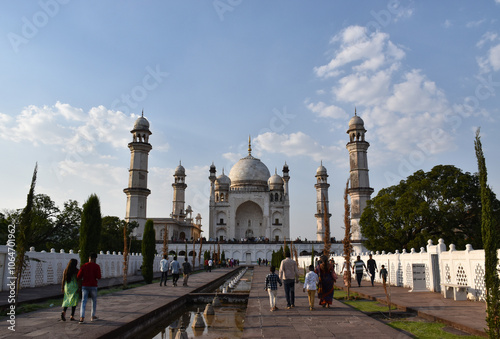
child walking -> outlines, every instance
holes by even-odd
[[[270,272],[266,277],[265,282],[265,290],[268,291],[270,302],[270,311],[272,312],[278,309],[276,306],[277,286],[278,282],[281,287],[282,283],[278,276],[275,272],[275,267],[271,265],[270,270],[271,274]]]
[[[314,266],[310,264],[309,268],[309,272],[306,274],[303,289],[304,293],[307,289],[308,297],[311,312],[314,308],[314,302],[317,285],[319,281],[318,275],[314,272]]]

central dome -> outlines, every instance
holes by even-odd
[[[242,186],[267,186],[267,182],[270,177],[270,173],[266,165],[259,160],[250,155],[249,155],[239,160],[230,170],[229,177],[231,180],[231,187]]]

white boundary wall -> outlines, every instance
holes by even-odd
[[[80,261],[79,254],[71,252],[66,254],[62,249],[59,253],[53,249],[49,252],[42,251],[37,253],[32,247],[26,255],[29,259],[26,267],[22,274],[21,283],[21,288],[32,287],[54,284],[61,284],[63,272],[71,258]],[[98,255],[97,262],[101,268],[102,278],[123,277],[123,263],[124,257],[120,252],[111,254],[108,250],[105,255],[102,251]],[[9,261],[8,254],[8,248],[4,245],[0,245],[0,291],[8,290],[8,283],[11,282],[8,265]],[[140,274],[140,268],[142,264],[142,254],[129,254],[128,271],[128,275],[133,275]],[[160,256],[155,256],[154,271],[159,271],[159,266]],[[79,261],[78,267],[82,266]]]
[[[468,287],[468,299],[484,301],[485,296],[484,267],[485,267],[484,250],[474,250],[471,245],[467,245],[465,250],[457,251],[452,243],[447,251],[443,239],[439,239],[439,243],[435,246],[430,239],[426,248],[421,247],[419,252],[412,249],[410,253],[404,251],[393,253],[372,253],[379,270],[383,264],[389,271],[388,282],[394,286],[401,286],[412,289],[413,287],[412,264],[424,264],[426,285],[428,291],[441,292],[441,283],[449,283]],[[342,278],[344,260],[343,256],[336,255],[331,257],[335,262],[336,273]],[[301,268],[309,266],[311,262],[311,256],[301,256],[298,263]],[[369,252],[355,253],[350,256],[353,263],[356,259],[356,255],[360,255],[365,264],[369,258]],[[377,271],[375,281],[382,283],[382,281]],[[370,282],[370,278],[365,271],[363,279]],[[497,263],[497,269],[500,275],[500,264]],[[500,248],[497,254],[500,259]]]

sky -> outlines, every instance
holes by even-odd
[[[186,200],[208,230],[209,166],[214,162],[219,176],[247,154],[248,136],[252,137],[252,155],[261,159],[272,173],[280,174],[285,161],[289,166],[291,237],[316,238],[314,174],[322,161],[328,172],[332,236],[343,238],[344,190],[349,174],[347,125],[355,110],[365,122],[370,180],[375,195],[383,188],[399,183],[417,170],[428,171],[438,164],[454,165],[466,172],[477,172],[474,144],[475,131],[480,127],[490,186],[498,196],[500,189],[499,125],[500,57],[500,0],[419,2],[415,1],[266,1],[262,0],[154,1],[90,1],[44,0],[3,2],[0,14],[0,155],[2,162],[0,181],[0,211],[24,208],[35,163],[39,163],[36,193],[49,195],[60,208],[69,199],[83,204],[92,193],[100,197],[102,215],[125,217],[130,151],[126,145],[133,140],[130,131],[142,111],[150,123],[150,136],[148,217],[166,217],[172,212],[173,171],[180,161],[186,170]]]

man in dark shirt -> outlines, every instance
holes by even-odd
[[[188,259],[189,258],[185,257],[185,261],[182,265],[183,269],[183,286],[188,286],[188,279],[190,274],[192,270],[191,265],[188,261]]]
[[[372,254],[369,255],[369,259],[367,262],[367,267],[371,277],[371,285],[374,286],[375,271],[377,270],[378,271],[377,267],[376,262],[373,258],[372,260]]]
[[[89,293],[92,300],[91,322],[98,319],[96,315],[97,295],[97,282],[101,277],[101,273],[100,266],[96,263],[97,253],[91,253],[89,258],[89,262],[82,265],[77,275],[77,279],[82,280],[82,300],[80,314],[80,323],[84,323],[85,313],[85,309]]]

